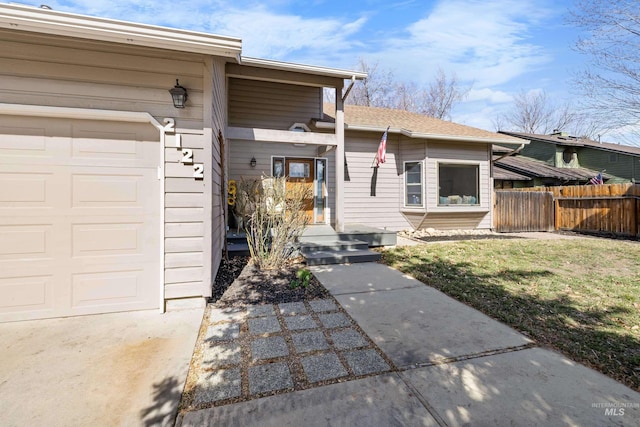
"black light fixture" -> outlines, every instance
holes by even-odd
[[[188,94],[186,88],[180,85],[178,79],[176,79],[176,85],[171,89],[169,91],[172,97],[174,108],[185,108],[185,104],[188,98]]]
[[[257,162],[255,158],[256,157],[252,157],[252,159],[250,161],[250,165],[252,168],[256,166]]]

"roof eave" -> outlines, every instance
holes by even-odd
[[[347,79],[355,78],[357,80],[362,80],[367,77],[367,73],[356,71],[309,65],[303,64],[293,63],[243,56],[240,62],[244,65],[262,68],[284,71],[300,72],[310,74]]]
[[[87,16],[32,7],[10,4],[0,4],[0,28],[5,28],[40,33],[140,46],[227,57],[238,59],[241,52],[241,40],[237,38],[169,28]]]

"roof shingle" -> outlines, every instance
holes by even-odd
[[[517,144],[528,143],[525,140],[510,136],[438,119],[420,114],[402,110],[350,105],[345,105],[345,122],[346,128],[369,128],[373,131],[384,131],[389,125],[391,133],[403,133],[409,136],[422,138],[443,136],[451,138],[470,139],[476,139],[482,141],[509,144]],[[336,107],[332,104],[324,104],[324,121],[335,122],[334,112]]]

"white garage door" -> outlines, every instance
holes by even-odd
[[[161,288],[159,270],[159,212],[160,182],[158,178],[159,152],[158,131],[149,124],[142,124],[5,116],[0,116],[0,321],[7,321],[158,308]]]

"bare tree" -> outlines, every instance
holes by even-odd
[[[571,13],[569,21],[584,31],[585,36],[579,39],[575,48],[589,59],[588,67],[576,76],[575,85],[587,100],[589,108],[609,123],[612,128],[630,125],[637,125],[640,120],[640,48],[640,3],[636,0],[577,0],[575,9]]]
[[[465,99],[472,87],[465,88],[461,86],[456,74],[454,72],[450,77],[440,68],[437,69],[435,79],[426,90],[422,92],[420,99],[420,105],[418,112],[426,115],[432,117],[445,120],[451,120],[451,112],[454,104]]]
[[[569,104],[564,104],[560,106],[555,106],[549,99],[546,91],[535,91],[525,92],[524,90],[517,94],[514,98],[513,104],[510,110],[499,115],[494,121],[494,126],[497,126],[497,130],[512,130],[526,133],[541,134],[547,134],[555,130],[564,130],[569,131],[579,122],[580,116]]]
[[[389,95],[393,87],[393,72],[380,69],[378,63],[370,65],[361,57],[358,62],[358,66],[359,70],[367,73],[368,77],[361,81],[356,82],[346,102],[349,104],[356,105],[378,107],[389,107]]]
[[[455,104],[465,98],[471,88],[462,87],[456,75],[448,76],[442,69],[438,69],[434,81],[424,89],[414,82],[394,82],[393,72],[381,70],[378,63],[371,66],[361,57],[358,66],[361,71],[367,72],[368,76],[365,80],[356,82],[347,101],[347,104],[398,109],[422,114],[441,119],[450,120],[452,110]]]

